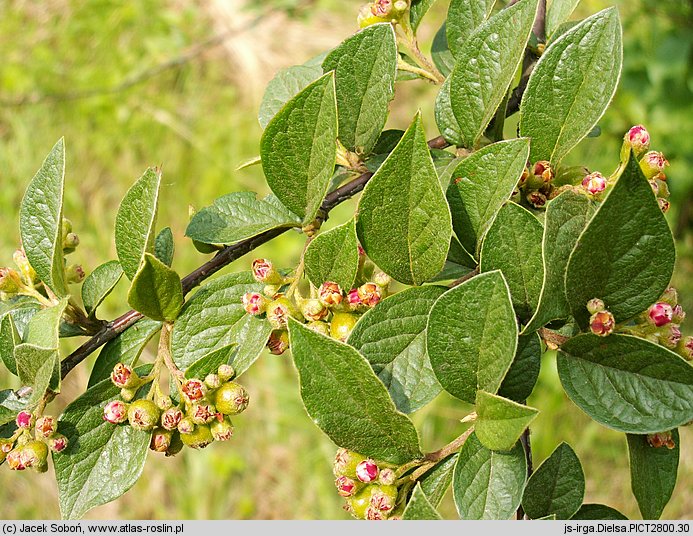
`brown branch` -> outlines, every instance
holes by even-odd
[[[460,285],[465,282],[474,277],[480,273],[480,268],[478,265],[475,269],[459,278],[451,283],[448,287],[453,288]]]

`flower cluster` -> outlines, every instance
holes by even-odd
[[[47,468],[48,451],[57,453],[65,450],[69,444],[66,437],[57,431],[58,424],[54,417],[47,415],[36,417],[33,413],[26,411],[19,411],[15,421],[18,430],[11,438],[0,440],[0,461],[6,461],[8,467],[12,470],[24,470],[30,468],[38,472],[45,472]]]
[[[372,2],[362,6],[359,12],[357,20],[360,28],[364,28],[371,25],[384,22],[397,23],[407,22],[405,18],[409,16],[409,0],[375,0]]]

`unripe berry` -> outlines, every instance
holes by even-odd
[[[150,449],[159,452],[167,452],[171,444],[173,433],[171,430],[167,430],[163,428],[157,428],[153,431],[150,443]]]
[[[27,468],[31,468],[38,472],[43,472],[47,471],[48,448],[46,444],[40,441],[32,440],[26,443],[21,449],[21,456],[23,465]]]
[[[657,302],[648,308],[648,315],[649,321],[657,327],[661,327],[671,322],[673,317],[673,309],[670,304],[663,302]]]
[[[307,299],[301,305],[301,313],[307,321],[317,321],[325,319],[329,315],[329,310],[317,299]]]
[[[365,28],[371,25],[384,22],[389,22],[385,19],[381,18],[374,15],[372,11],[372,6],[369,4],[365,4],[360,10],[358,14],[357,21],[360,28]]]
[[[669,164],[667,160],[661,152],[650,151],[643,156],[639,162],[641,170],[647,179],[651,179],[663,171]]]
[[[36,439],[44,439],[50,437],[56,431],[57,427],[55,420],[52,416],[44,416],[37,419],[35,426],[35,435]]]
[[[359,463],[366,459],[365,457],[357,453],[348,450],[344,448],[339,448],[336,453],[333,465],[333,473],[335,477],[346,476],[352,478],[356,478],[356,468]]]
[[[180,433],[176,431],[173,431],[169,447],[165,453],[165,456],[168,457],[173,456],[177,454],[183,449],[184,445],[181,439]]]
[[[343,299],[343,293],[341,288],[336,282],[327,281],[321,285],[318,291],[318,299],[324,306],[329,308],[340,305]]]
[[[366,486],[350,498],[348,503],[350,511],[355,518],[360,519],[366,519],[366,514],[370,505],[371,491],[372,486]]]
[[[192,403],[202,399],[207,394],[207,388],[204,383],[204,382],[196,378],[192,378],[184,381],[181,388],[183,396],[189,403]]]
[[[133,428],[146,431],[151,430],[158,424],[160,416],[160,410],[152,400],[141,399],[132,403],[128,410],[128,421]]]
[[[605,305],[603,301],[597,298],[594,298],[588,302],[586,307],[589,313],[592,314],[605,310]]]
[[[289,347],[289,338],[287,330],[273,330],[271,333],[267,343],[267,347],[269,348],[271,354],[276,355],[280,355],[284,353]]]
[[[0,268],[0,291],[10,296],[15,295],[23,286],[20,276],[15,270],[8,268]]]
[[[161,418],[161,424],[164,429],[169,430],[175,430],[184,417],[183,412],[178,408],[170,408],[163,412]]]
[[[376,306],[382,299],[382,292],[380,287],[374,283],[369,282],[360,286],[357,290],[357,292],[360,302],[367,307],[372,308]]]
[[[688,336],[681,340],[677,348],[678,353],[685,359],[688,361],[693,361],[693,336]]]
[[[62,434],[57,433],[47,439],[46,443],[49,449],[53,452],[58,453],[63,451],[67,448],[68,444],[68,439]]]
[[[171,398],[168,396],[161,396],[157,398],[156,403],[159,408],[161,411],[165,411],[169,409],[173,406],[173,402]]]
[[[389,285],[393,279],[389,275],[381,271],[379,271],[373,274],[373,282],[380,287],[386,289]]]
[[[201,404],[197,403],[193,404],[188,415],[192,420],[196,424],[207,424],[216,418],[215,417],[216,411],[215,407],[210,404]]]
[[[197,449],[203,449],[214,441],[209,425],[198,425],[191,433],[181,434],[181,440],[186,446]]]
[[[219,387],[222,383],[220,377],[216,374],[211,373],[206,376],[204,382],[206,386],[210,389],[215,389]]]
[[[128,404],[120,400],[113,400],[104,407],[103,419],[112,424],[119,424],[125,422],[128,418]]]
[[[73,264],[66,267],[66,278],[68,283],[72,283],[77,284],[83,281],[86,275],[82,266],[77,264]]]
[[[141,385],[141,380],[135,371],[129,366],[119,362],[114,368],[111,374],[111,381],[116,387],[128,389],[135,388]]]
[[[181,435],[185,435],[193,433],[196,427],[192,419],[188,417],[184,417],[179,423],[177,429]]]
[[[362,482],[367,483],[371,482],[377,479],[379,473],[379,469],[377,465],[374,460],[369,458],[364,460],[357,464],[356,469],[356,475],[358,479]]]
[[[25,411],[20,411],[17,415],[15,420],[17,427],[23,429],[27,430],[32,428],[34,424],[35,420],[34,416],[31,412]]]
[[[396,480],[396,475],[395,471],[389,468],[384,468],[380,471],[379,480],[380,483],[386,486],[390,486],[394,484]]]
[[[605,337],[611,334],[615,327],[615,318],[609,311],[600,311],[592,315],[590,319],[590,328],[591,332],[601,337]]]
[[[266,310],[267,306],[270,302],[264,295],[257,292],[247,292],[242,297],[242,302],[244,310],[251,315],[258,315],[263,314]]]
[[[220,420],[214,420],[210,425],[210,430],[213,438],[217,441],[226,441],[230,439],[233,435],[234,429],[233,425],[227,417]]]
[[[350,313],[334,313],[330,326],[330,334],[332,338],[345,342],[347,340],[357,321],[357,317]]]
[[[309,329],[316,332],[328,337],[330,336],[330,327],[328,323],[321,321],[317,321],[313,322],[310,322],[305,326]]]
[[[651,179],[648,181],[651,186],[653,192],[656,196],[659,192],[659,184],[656,179]]]
[[[650,135],[643,125],[636,125],[631,127],[624,137],[624,141],[621,154],[621,161],[627,161],[630,149],[632,149],[636,157],[639,157],[649,149],[650,143]]]
[[[214,395],[214,404],[217,410],[225,415],[234,415],[242,412],[247,408],[249,401],[249,396],[246,390],[242,385],[232,382],[228,382],[217,389]]]
[[[267,318],[274,329],[286,329],[288,317],[298,318],[298,313],[292,302],[286,297],[282,296],[271,302],[267,307]]]
[[[647,441],[650,446],[654,448],[660,448],[665,447],[670,450],[675,448],[676,445],[673,439],[673,437],[670,431],[660,432],[647,435]]]
[[[221,381],[225,382],[235,377],[235,371],[231,365],[226,364],[222,364],[217,368],[217,373]]]
[[[346,476],[339,476],[335,481],[335,485],[337,489],[338,494],[343,497],[349,497],[353,496],[357,489],[357,483],[352,479]]]
[[[27,285],[32,286],[38,282],[38,277],[35,271],[27,259],[24,249],[20,248],[15,251],[13,255],[13,259],[18,268],[21,279]]]
[[[255,259],[252,263],[252,272],[255,279],[259,282],[270,284],[279,284],[282,282],[282,278],[279,273],[275,270],[271,261],[264,259]]]
[[[585,176],[582,182],[582,185],[589,194],[594,195],[599,194],[605,190],[607,186],[607,180],[600,172],[594,172],[586,176]]]
[[[374,486],[371,492],[370,506],[381,512],[389,512],[394,509],[396,503],[398,492],[397,488],[392,485],[383,485],[381,486]]]
[[[77,234],[70,232],[65,237],[62,244],[64,253],[67,254],[74,252],[79,245],[80,244],[80,240]]]
[[[408,9],[409,5],[407,0],[397,0],[393,5],[393,9],[397,12],[401,13]]]
[[[670,349],[675,349],[681,340],[682,336],[681,332],[678,326],[672,323],[667,326],[664,331],[660,340],[662,345]]]
[[[72,221],[68,219],[63,217],[61,223],[61,237],[64,239],[67,235],[73,231],[73,226]]]

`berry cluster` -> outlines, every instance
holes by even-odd
[[[398,23],[407,22],[403,19],[408,16],[409,4],[409,0],[375,0],[372,2],[362,6],[359,12],[357,20],[360,28],[364,28],[374,24],[387,22],[392,23]]]
[[[113,424],[129,423],[135,429],[152,432],[150,449],[171,456],[176,454],[185,446],[199,449],[207,446],[214,441],[226,441],[232,437],[234,429],[230,417],[244,411],[248,407],[249,396],[245,388],[232,380],[235,374],[231,365],[220,365],[216,373],[208,374],[203,380],[195,378],[183,380],[178,387],[182,402],[175,406],[169,396],[156,396],[158,384],[153,386],[150,392],[157,400],[149,397],[133,401],[139,388],[155,378],[142,378],[129,366],[119,363],[114,369],[111,376],[112,383],[121,388],[121,398],[109,402],[104,408],[103,419]]]
[[[284,292],[284,285],[289,282],[276,271],[268,259],[255,259],[252,264],[252,271],[256,280],[266,284],[264,292],[249,292],[243,295],[242,302],[247,313],[253,315],[265,315],[273,329],[267,344],[272,354],[281,355],[289,348],[289,340],[287,330],[288,317],[307,323],[307,327],[326,336],[345,342],[361,314],[376,306],[387,294],[391,278],[383,272],[374,272],[374,265],[365,259],[365,254],[360,247],[360,265],[358,278],[362,281],[367,278],[366,282],[346,292],[336,283],[331,281],[323,282],[318,289],[312,289],[312,295],[308,298],[301,296],[296,289],[289,288],[289,292]]]
[[[0,462],[5,461],[11,470],[24,470],[30,468],[38,472],[45,472],[47,468],[47,461],[49,450],[56,453],[64,451],[68,444],[67,438],[62,434],[57,432],[58,425],[54,417],[46,415],[38,417],[27,411],[20,411],[16,418],[17,431],[11,438],[0,440]]]
[[[343,448],[339,448],[336,454],[333,467],[333,471],[336,479],[335,484],[338,494],[346,499],[345,509],[358,519],[376,520],[393,519],[399,518],[404,507],[404,496],[400,497],[400,491],[396,484],[396,474],[393,466],[379,462]]]

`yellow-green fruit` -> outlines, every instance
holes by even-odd
[[[347,313],[334,313],[330,326],[330,335],[335,339],[345,342],[352,330],[358,319],[355,314]]]
[[[367,458],[360,454],[348,450],[344,448],[339,448],[336,454],[333,465],[333,472],[335,477],[345,476],[353,479],[357,479],[356,470],[356,466]]]
[[[366,512],[370,504],[372,492],[377,486],[373,485],[367,485],[362,490],[357,493],[348,501],[352,515],[358,519],[366,519]]]
[[[26,458],[31,462],[27,465],[39,473],[47,471],[48,446],[42,441],[31,440],[23,446]]]
[[[234,415],[242,412],[247,408],[249,401],[249,396],[245,388],[241,385],[234,382],[227,382],[217,389],[214,394],[214,404],[217,411],[225,415]]]
[[[191,433],[185,434],[181,434],[180,437],[181,441],[187,446],[192,448],[199,449],[204,448],[214,441],[209,425],[198,425]]]
[[[152,400],[141,399],[134,402],[129,406],[128,413],[128,421],[133,428],[146,431],[151,430],[158,424],[160,416],[160,410]]]

